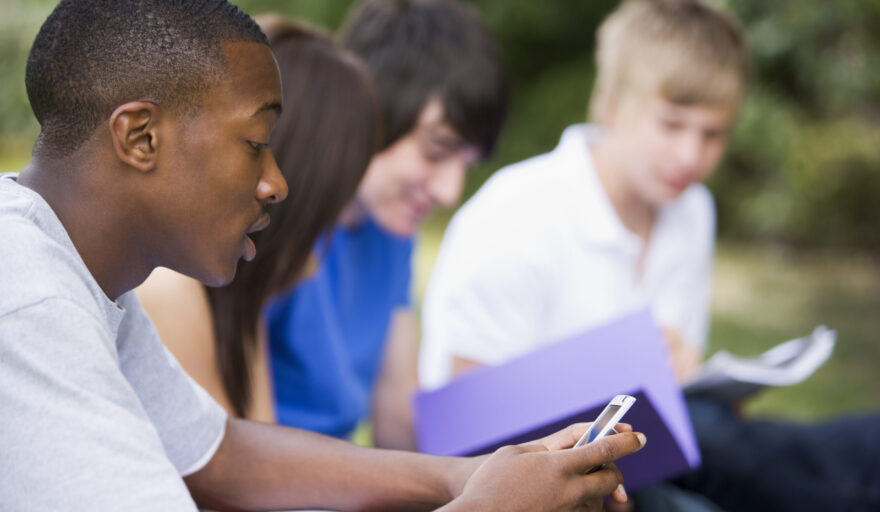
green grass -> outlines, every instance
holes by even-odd
[[[840,253],[797,253],[773,248],[736,245],[721,245],[716,259],[712,330],[710,336],[710,352],[721,348],[743,355],[754,355],[783,340],[808,334],[816,325],[824,324],[838,332],[837,344],[831,359],[805,382],[789,387],[767,389],[748,404],[747,411],[756,416],[779,416],[796,419],[810,420],[841,413],[880,408],[880,300],[880,264],[863,255]]]
[[[768,389],[749,401],[745,409],[748,415],[758,417],[779,417],[802,421],[814,420],[831,415],[880,408],[880,265],[877,261],[860,254],[795,252],[774,247],[739,244],[720,244],[716,252],[709,354],[721,348],[742,356],[755,355],[783,341],[809,334],[815,326],[824,324],[838,332],[837,345],[829,361],[804,382],[793,386]],[[443,213],[429,221],[420,238],[415,257],[415,297],[422,297],[449,215]]]

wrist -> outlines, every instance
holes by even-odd
[[[448,485],[450,500],[454,500],[458,498],[463,494],[466,484],[474,473],[484,462],[489,457],[487,455],[476,457],[462,457],[452,459],[453,463],[453,468],[449,473],[449,483]]]

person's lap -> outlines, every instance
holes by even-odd
[[[735,416],[727,404],[703,399],[689,399],[688,404],[703,459],[702,467],[676,481],[684,488],[698,492],[728,511],[783,511],[838,510],[857,511],[880,510],[880,465],[876,462],[880,453],[880,414],[842,417],[817,424],[802,424],[772,421],[742,421]]]

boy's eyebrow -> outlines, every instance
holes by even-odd
[[[258,109],[254,113],[252,117],[256,116],[265,111],[269,110],[273,111],[280,116],[282,109],[282,105],[278,102],[266,102]]]
[[[450,136],[446,135],[440,135],[438,136],[432,137],[433,142],[447,149],[452,150],[457,150],[468,146],[468,143],[463,138],[455,136],[455,137]]]
[[[423,130],[423,136],[432,142],[450,149],[455,150],[468,145],[467,141],[460,135],[441,124],[437,125],[429,126]]]

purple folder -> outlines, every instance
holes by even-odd
[[[700,465],[700,455],[682,394],[671,369],[663,336],[647,311],[642,311],[496,366],[480,368],[463,375],[438,390],[418,393],[414,399],[417,443],[421,452],[440,455],[474,455],[490,452],[501,446],[536,439],[579,421],[592,421],[615,394],[631,394],[638,400],[622,420],[647,435],[647,446],[637,453],[619,460],[617,464],[625,478],[629,490],[685,472]]]

